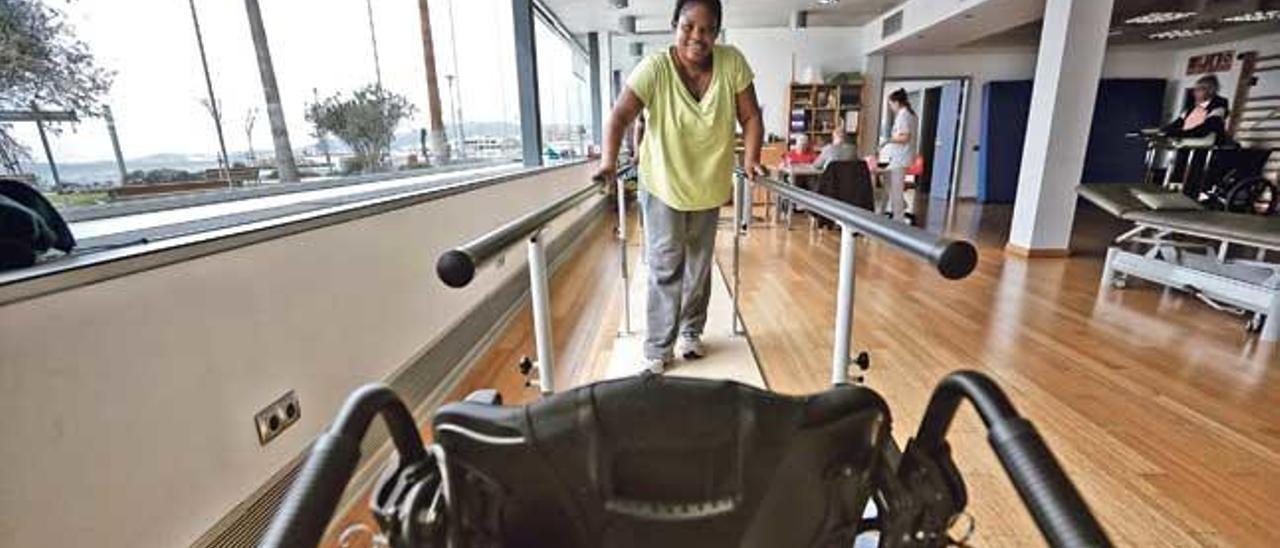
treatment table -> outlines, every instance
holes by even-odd
[[[1162,192],[1159,186],[1147,184],[1086,184],[1079,187],[1079,195],[1110,214],[1134,224],[1134,228],[1117,237],[1107,252],[1102,284],[1123,287],[1127,278],[1131,276],[1190,293],[1214,308],[1248,317],[1247,329],[1261,329],[1261,340],[1271,342],[1280,341],[1280,262],[1268,262],[1268,252],[1280,252],[1280,217],[1203,210],[1179,194]],[[1231,252],[1233,246],[1254,251],[1251,258],[1232,258]]]

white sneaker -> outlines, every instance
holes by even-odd
[[[676,354],[686,359],[699,359],[705,356],[705,350],[700,337],[694,336],[682,336],[677,344]]]
[[[643,361],[647,371],[653,374],[662,374],[667,366],[668,360],[659,358],[647,358]]]

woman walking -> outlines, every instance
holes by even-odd
[[[624,128],[631,124],[642,110],[647,111],[645,135],[639,152],[640,200],[643,214],[648,268],[647,334],[644,346],[645,365],[650,372],[662,373],[676,354],[691,360],[705,354],[701,339],[707,317],[716,228],[720,207],[731,200],[736,124],[743,126],[744,168],[752,179],[758,169],[763,128],[752,82],[753,74],[742,54],[733,47],[715,44],[723,21],[720,0],[677,0],[672,19],[674,44],[648,56],[631,72],[607,123],[601,165],[597,176],[613,177]]]

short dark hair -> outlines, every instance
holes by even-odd
[[[722,6],[720,0],[676,0],[671,22],[672,28],[676,28],[680,17],[684,10],[695,5],[700,4],[710,10],[715,20],[716,30],[718,31],[722,25]]]

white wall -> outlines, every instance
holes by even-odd
[[[7,305],[0,309],[0,454],[0,546],[172,547],[188,545],[306,446],[330,419],[347,393],[363,383],[384,379],[408,362],[525,263],[522,248],[507,253],[505,266],[483,269],[469,289],[452,291],[436,279],[434,264],[439,253],[585,183],[590,166],[575,166],[450,197]],[[296,390],[304,412],[299,422],[265,447],[259,447],[252,421],[254,412],[291,388]],[[584,214],[593,199],[553,223],[553,234]]]
[[[1186,68],[1189,58],[1194,56],[1231,50],[1238,54],[1250,51],[1258,51],[1260,55],[1280,54],[1280,32],[1273,34],[1176,51],[1172,76],[1177,79],[1177,86],[1171,86],[1168,105],[1170,113],[1180,107],[1182,92],[1187,88],[1193,87],[1195,80],[1204,75],[1186,76]],[[1231,71],[1215,73],[1221,84],[1220,94],[1229,100],[1233,109],[1236,105],[1234,100],[1240,77],[1242,64],[1240,60],[1234,60]],[[1280,76],[1276,73],[1265,73],[1259,76],[1259,85],[1258,94],[1263,94],[1264,89],[1267,94],[1280,93]]]
[[[1035,49],[1010,49],[951,54],[917,55],[888,55],[885,62],[885,78],[936,76],[971,77],[969,99],[965,125],[964,151],[960,183],[960,198],[976,197],[977,192],[977,174],[979,137],[983,86],[987,81],[1028,80],[1034,77],[1036,61]],[[1114,48],[1108,52],[1104,61],[1103,78],[1169,78],[1174,56],[1173,52]]]
[[[806,67],[812,67],[825,75],[841,72],[863,71],[867,60],[861,47],[860,29],[853,27],[818,27],[795,30],[779,28],[731,29],[726,31],[725,42],[736,47],[743,53],[755,74],[755,87],[758,99],[763,109],[766,134],[785,135],[788,122],[786,93],[791,82],[802,74]]]

